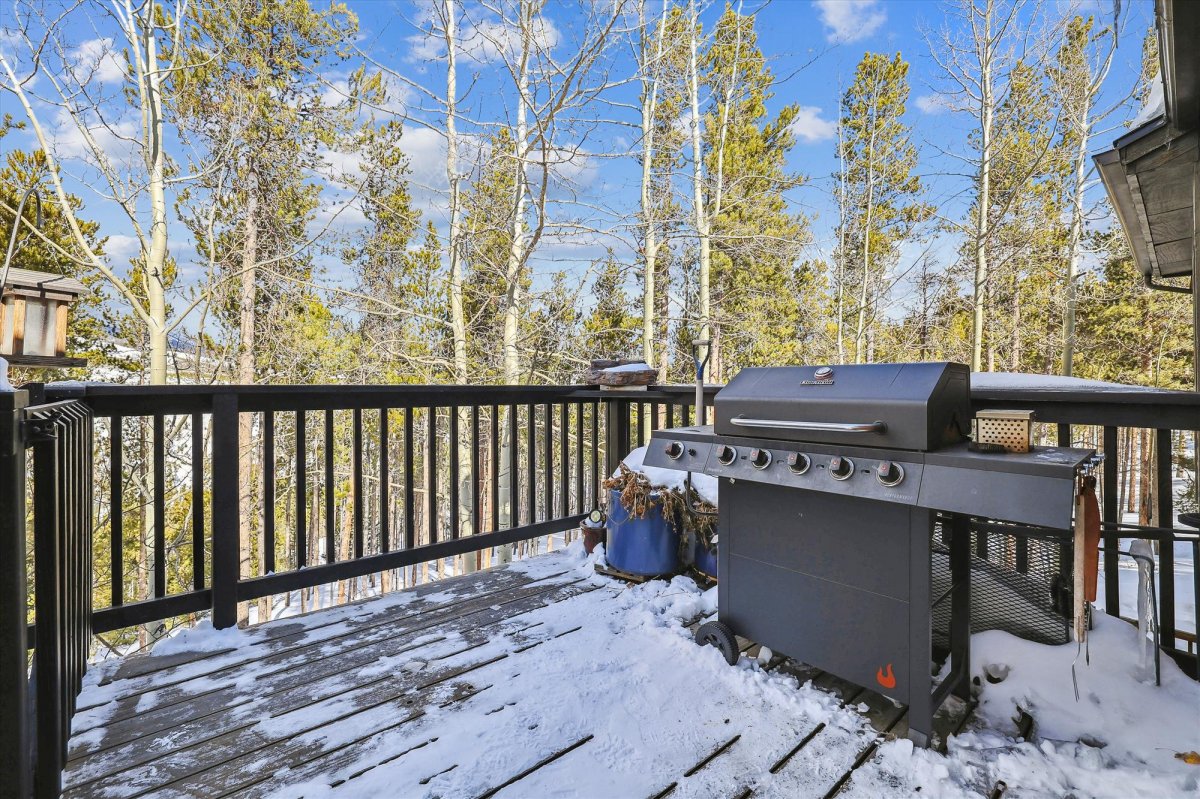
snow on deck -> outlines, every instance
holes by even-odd
[[[1134,646],[1132,627],[1105,619],[1098,627],[1090,667],[1080,673],[1085,704],[1073,715],[1069,668],[1075,647],[1041,647],[995,632],[976,637],[975,669],[1005,659],[1013,670],[1006,682],[985,689],[980,716],[940,754],[879,733],[904,731],[903,710],[876,695],[748,644],[737,667],[729,667],[715,649],[695,646],[688,626],[715,611],[715,589],[703,593],[688,577],[630,586],[597,576],[577,543],[566,551],[380,598],[231,632],[201,628],[174,638],[155,655],[105,663],[89,672],[73,726],[65,796],[495,797],[824,797],[985,796],[1003,779],[1009,796],[1194,796],[1200,769],[1174,759],[1171,752],[1200,748],[1194,721],[1200,708],[1200,687],[1168,668],[1163,690],[1135,682],[1121,648]],[[1045,720],[1047,740],[1021,742],[1010,720],[1019,704]],[[1087,745],[1071,739],[1097,726]]]

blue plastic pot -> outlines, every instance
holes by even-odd
[[[664,519],[660,508],[656,503],[649,508],[644,518],[633,518],[621,504],[619,491],[610,490],[608,507],[606,559],[610,566],[628,573],[641,576],[653,576],[673,573],[679,569],[679,531],[677,526]]]
[[[700,572],[708,577],[717,578],[718,574],[718,556],[716,546],[710,552],[698,538],[694,543],[693,558],[693,565]]]

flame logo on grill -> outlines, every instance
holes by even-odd
[[[879,684],[886,689],[895,689],[897,681],[893,671],[893,667],[891,663],[887,663],[886,669],[881,667],[877,670],[876,679]]]

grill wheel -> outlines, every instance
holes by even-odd
[[[739,658],[739,650],[735,635],[729,626],[719,621],[710,621],[700,626],[695,633],[695,642],[701,646],[711,645],[717,647],[730,665],[735,665]]]

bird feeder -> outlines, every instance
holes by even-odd
[[[61,368],[87,365],[85,359],[66,357],[66,345],[70,306],[86,289],[80,281],[66,276],[13,268],[8,271],[7,279],[0,289],[0,355],[13,365],[41,368]]]

